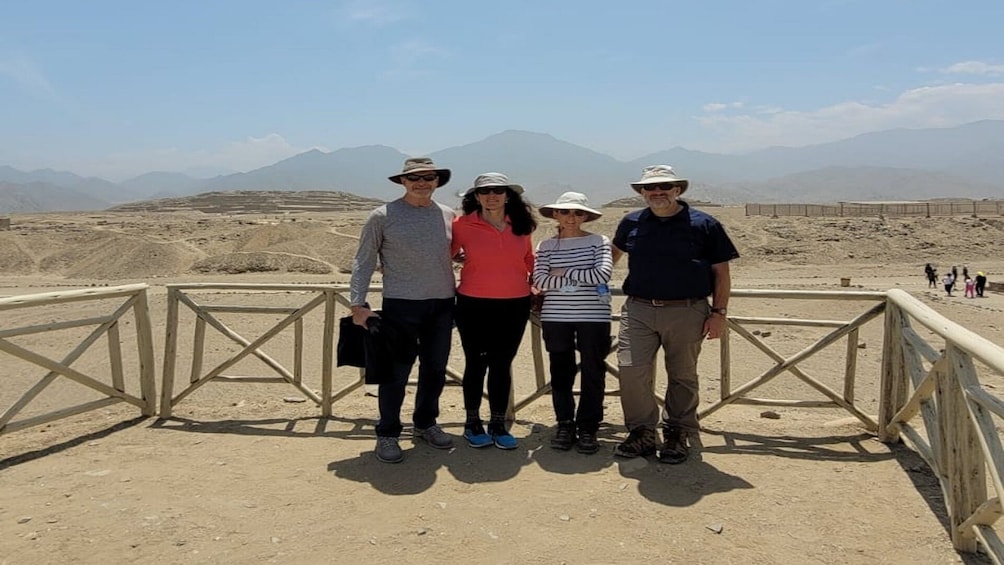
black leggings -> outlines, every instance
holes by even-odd
[[[487,372],[489,406],[492,415],[506,414],[512,383],[511,364],[520,346],[529,316],[530,296],[508,299],[475,298],[457,294],[455,320],[465,355],[465,366],[463,378],[464,405],[468,412],[479,411]]]

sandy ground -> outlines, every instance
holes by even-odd
[[[652,460],[615,460],[611,449],[624,435],[618,398],[607,398],[602,452],[591,456],[549,449],[554,417],[546,395],[518,413],[513,429],[521,448],[511,452],[458,447],[441,452],[407,438],[404,464],[384,465],[372,456],[375,399],[358,390],[335,404],[333,418],[326,419],[290,385],[210,383],[179,403],[171,419],[144,418],[122,405],[0,436],[0,563],[251,563],[465,562],[470,563],[983,563],[980,557],[955,553],[946,530],[944,506],[936,478],[919,457],[903,446],[881,444],[847,413],[836,409],[772,408],[778,419],[760,417],[765,408],[729,405],[704,419],[703,449],[682,466],[666,466]],[[166,282],[340,282],[363,215],[346,213],[297,218],[207,218],[188,214],[25,216],[0,237],[0,296],[139,282],[149,282],[159,384],[165,322]],[[735,288],[838,290],[840,278],[851,277],[853,290],[902,289],[996,343],[1004,343],[1004,296],[991,293],[985,299],[948,298],[922,280],[923,262],[969,264],[972,272],[1004,273],[1000,219],[858,219],[744,218],[741,209],[710,209],[725,220],[743,255],[733,268]],[[865,310],[869,303],[735,299],[729,315],[848,319]],[[876,414],[882,327],[880,319],[864,326],[855,401],[867,414]],[[41,368],[0,356],[0,408],[5,409],[43,376]],[[60,377],[25,410],[23,417],[97,397]],[[761,352],[734,340],[732,385],[748,381],[773,364]],[[818,330],[773,326],[764,340],[784,355],[792,355],[822,335]],[[65,334],[40,334],[11,340],[59,359],[87,332],[73,329]],[[221,256],[259,252],[278,260],[257,263],[259,272],[227,275],[191,268],[199,260],[232,267]],[[844,349],[842,342],[801,367],[838,390]],[[302,293],[272,293],[251,296],[209,292],[199,298],[208,303],[303,304]],[[4,312],[0,329],[55,320],[100,307],[74,305],[39,313]],[[703,407],[719,397],[718,342],[709,342],[702,357]],[[818,394],[784,374],[755,393],[764,398],[819,399]],[[441,424],[459,436],[464,414],[459,386],[448,386],[443,396]],[[534,391],[529,341],[514,365],[518,398]],[[185,382],[191,361],[192,316],[183,316],[178,379]],[[220,316],[243,336],[255,338],[270,324],[249,315]],[[108,354],[97,345],[72,366],[100,376]],[[217,335],[209,337],[206,368],[240,348]],[[305,263],[285,260],[285,255],[308,257],[311,265],[330,265],[329,272],[288,272]],[[281,336],[267,350],[289,364],[291,336]],[[316,351],[308,351],[304,382],[318,388]],[[609,210],[594,231],[611,234],[621,210]],[[338,368],[336,389],[354,379],[353,370]],[[270,374],[250,361],[235,368],[245,374]],[[127,344],[134,340],[128,320],[122,333]],[[463,367],[458,345],[450,366]],[[135,373],[126,377],[135,392]],[[405,403],[406,421],[414,394]]]

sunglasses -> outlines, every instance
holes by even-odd
[[[641,189],[644,191],[657,191],[655,190],[664,191],[669,191],[682,185],[674,184],[648,184],[646,185],[642,185]]]
[[[423,181],[430,182],[434,181],[438,179],[438,173],[430,173],[428,174],[408,174],[403,177],[409,181],[414,182]]]
[[[507,187],[503,186],[487,186],[485,187],[480,187],[476,189],[476,193],[480,195],[488,195],[489,193],[493,193],[497,195],[505,194],[507,191]]]
[[[586,216],[586,212],[582,210],[558,209],[554,212],[563,216],[571,214],[577,217],[582,217]]]

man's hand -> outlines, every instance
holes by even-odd
[[[717,339],[721,336],[726,326],[726,318],[724,314],[715,313],[711,313],[705,321],[703,328],[703,332],[707,339]]]
[[[353,323],[363,327],[367,327],[367,320],[371,317],[378,317],[378,315],[366,306],[357,305],[351,307],[351,311],[353,319]]]

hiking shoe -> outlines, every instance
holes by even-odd
[[[593,454],[601,450],[595,433],[586,431],[580,431],[578,435],[578,439],[577,452],[584,454]]]
[[[614,455],[627,458],[651,455],[656,453],[656,436],[654,430],[643,428],[636,428],[630,431],[628,436],[625,441],[616,446],[614,451]]]
[[[684,462],[688,459],[689,452],[686,432],[677,427],[667,427],[663,429],[664,441],[659,451],[659,461],[663,463],[674,464],[679,464]]]
[[[377,438],[375,453],[378,460],[387,463],[398,463],[402,461],[404,457],[397,437],[379,436]]]
[[[490,446],[494,444],[492,437],[486,433],[482,424],[479,422],[476,424],[472,424],[465,426],[463,437],[467,440],[469,446],[475,448],[482,448]]]
[[[574,424],[570,423],[559,423],[555,436],[551,440],[550,445],[552,448],[565,451],[570,450],[577,440]]]
[[[453,447],[453,438],[449,434],[445,433],[439,425],[435,424],[425,429],[417,428],[414,429],[414,436],[423,439],[431,446],[437,449],[448,449]]]

